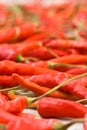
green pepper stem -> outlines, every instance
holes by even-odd
[[[65,67],[78,68],[87,68],[87,66],[85,65],[78,65],[70,64],[60,63],[48,62],[48,67],[51,69],[53,69],[57,67]]]
[[[46,96],[55,91],[61,87],[74,80],[87,76],[87,73],[85,73],[80,75],[79,75],[69,79],[61,83],[55,87],[44,94],[40,96],[33,99],[32,98],[32,102],[34,102],[40,99],[41,99]]]
[[[20,54],[19,53],[16,57],[16,61],[18,62],[22,62],[29,63],[29,61],[38,61],[40,59],[33,57],[29,57],[25,58]]]

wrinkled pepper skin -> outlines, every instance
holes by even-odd
[[[81,104],[76,102],[62,99],[50,98],[44,98],[39,101],[38,102],[38,111],[41,116],[46,118],[55,117],[66,117],[75,118],[79,118],[84,117],[84,116],[87,112],[87,108]]]
[[[24,117],[24,119],[22,118],[18,119],[20,120],[16,120],[9,123],[7,127],[7,130],[30,130],[28,129],[33,130],[55,130],[57,129],[53,129],[53,125],[57,122],[59,122],[55,119],[31,119],[26,121]]]

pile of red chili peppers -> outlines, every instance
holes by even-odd
[[[0,4],[0,130],[67,130],[68,127],[75,123],[83,123],[83,129],[87,130],[87,67],[87,0],[80,0],[67,2],[59,5],[55,5],[45,6],[35,0],[33,4],[10,5],[6,5]],[[35,115],[23,112],[24,109],[32,109],[35,108],[40,115],[40,117],[35,116]],[[64,124],[57,118],[72,118],[69,123]]]

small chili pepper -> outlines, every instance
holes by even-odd
[[[47,73],[49,74],[44,74],[34,75],[29,78],[26,79],[29,80],[33,82],[42,86],[45,86],[49,88],[52,88],[59,84],[61,80],[62,81],[64,79],[69,77],[71,75],[66,75],[68,74],[61,72],[56,73],[58,74],[53,74]],[[45,80],[44,81],[44,79],[45,79]]]
[[[16,45],[8,44],[4,44],[0,45],[0,60],[7,60],[5,59],[10,60],[16,60],[16,56],[19,54],[23,55],[24,56],[29,56],[29,51],[33,51],[31,50],[35,51],[33,50],[41,47],[41,43],[39,42],[34,42],[26,43],[28,42],[24,43],[21,43],[23,44],[17,43],[14,44]]]
[[[79,64],[84,63],[86,63],[87,61],[87,56],[85,55],[68,55],[60,57],[52,59],[51,59],[47,61],[39,61],[35,63],[33,63],[33,66],[37,66],[41,67],[48,68],[48,62],[61,63],[72,64],[81,63]],[[74,57],[75,57],[75,58],[74,59]]]
[[[3,75],[10,75],[14,73],[17,73],[23,75],[35,75],[47,73],[52,73],[54,74],[59,73],[57,71],[49,69],[47,69],[39,67],[35,67],[29,64],[30,65],[23,63],[17,63],[12,61],[6,60],[5,61],[1,61],[0,64],[0,74]]]
[[[61,57],[59,58],[60,59],[56,58],[49,61],[55,62],[58,63],[56,62],[63,63],[71,64],[78,63],[83,63],[87,62],[86,59],[87,61],[87,56],[85,55],[69,55]],[[74,57],[75,57],[75,58],[74,59]]]
[[[23,111],[25,107],[26,108],[28,105],[28,104],[25,97],[18,97],[15,99],[1,104],[0,107],[4,110],[10,113],[15,113],[15,114]]]
[[[46,31],[42,31],[42,32],[37,33],[33,35],[25,41],[33,41],[38,40],[43,41],[43,39],[47,39],[49,36],[51,34]]]
[[[28,55],[34,57],[38,58],[42,60],[49,60],[56,57],[60,56],[64,56],[67,55],[67,52],[65,52],[61,50],[53,49],[48,48],[50,49],[48,49],[44,47],[42,47],[35,50],[31,51],[30,51]]]
[[[77,75],[82,74],[87,72],[87,69],[85,68],[73,68],[71,69],[66,71],[67,74]]]
[[[6,87],[10,86],[9,87],[17,86],[17,83],[13,80],[12,76],[0,76],[0,86]]]
[[[28,37],[29,37],[29,35],[33,34],[35,31],[35,27],[34,29],[33,25],[25,24],[18,27],[14,28],[9,27],[11,28],[4,29],[3,31],[0,31],[0,43],[8,42],[11,41],[9,42],[14,41],[19,41],[24,39]]]
[[[87,49],[86,42],[85,40],[76,41],[70,40],[51,40],[46,46],[53,48],[59,48],[57,49],[61,48],[59,49],[72,48],[76,48],[81,49],[79,48],[86,50]]]
[[[45,98],[41,99],[39,102],[38,100],[38,103],[37,107],[38,105],[38,110],[39,114],[43,117],[64,117],[77,118],[84,117],[85,114],[87,114],[87,108],[81,104],[73,101],[65,100],[61,99],[49,98]],[[68,112],[67,110],[68,107]]]

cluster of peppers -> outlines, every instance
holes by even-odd
[[[42,5],[40,1],[36,0],[33,4],[27,4],[10,6],[0,4],[0,130],[66,130],[70,126],[75,123],[82,123],[84,130],[87,130],[87,107],[85,106],[87,103],[87,48],[87,0],[80,0],[67,2],[60,5],[55,5],[46,6]],[[36,116],[28,113],[24,113],[23,110],[27,108],[36,109],[40,116]],[[72,118],[70,122],[65,124],[61,122],[58,118]],[[29,95],[30,91],[34,94],[33,95]]]

